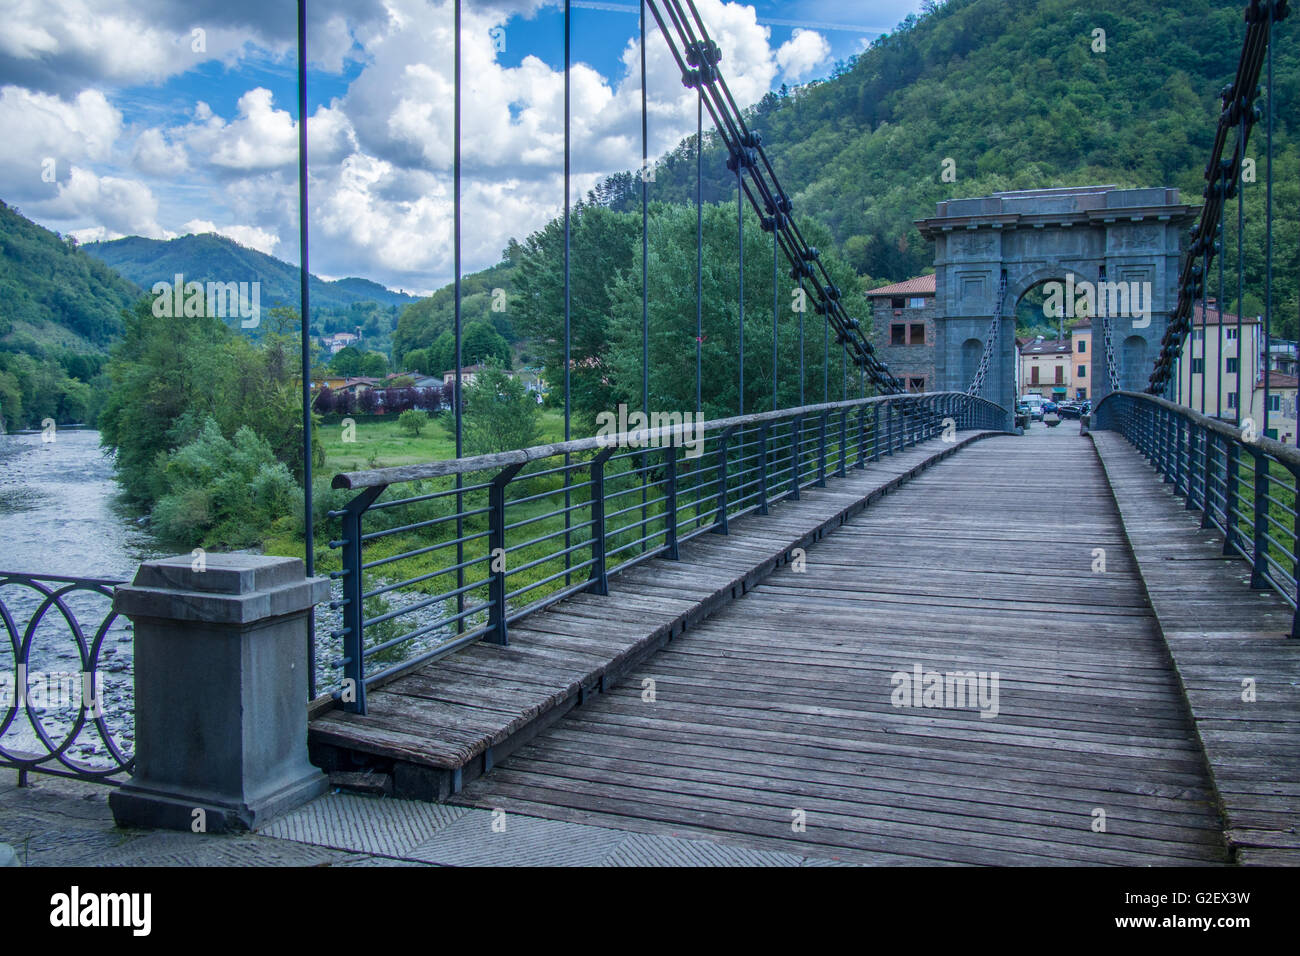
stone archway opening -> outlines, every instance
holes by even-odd
[[[1057,330],[1066,333],[1081,321],[1076,300],[1097,302],[1103,286],[1143,289],[1142,313],[1114,324],[1111,340],[1123,387],[1143,387],[1150,370],[1144,366],[1154,357],[1176,302],[1182,236],[1197,210],[1180,202],[1177,188],[1119,189],[1109,185],[996,193],[991,196],[939,202],[936,216],[916,223],[923,236],[935,242],[936,290],[936,388],[963,392],[971,385],[969,342],[976,340],[989,349],[989,368],[980,395],[1010,409],[1014,406],[1016,382],[1016,310],[1020,302],[1047,295],[1046,282],[1066,283],[1070,290],[1061,290],[1067,311]],[[1088,396],[1096,401],[1112,390],[1107,361],[1092,362]],[[1135,337],[1144,341],[1143,351],[1134,344],[1125,352],[1123,341]],[[1101,325],[1094,307],[1090,323]]]

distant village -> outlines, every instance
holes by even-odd
[[[1298,343],[1270,335],[1267,350],[1262,346],[1262,318],[1221,312],[1214,297],[1195,305],[1188,357],[1181,364],[1181,380],[1174,396],[1183,405],[1232,423],[1248,418],[1259,424],[1264,419],[1265,373],[1269,408],[1267,437],[1294,445],[1297,440]],[[873,343],[885,362],[904,380],[909,391],[922,392],[937,387],[935,345],[936,284],[932,273],[869,291],[875,320]],[[1091,319],[1077,321],[1063,336],[1016,339],[1016,397],[1037,396],[1052,403],[1091,401],[1094,351]],[[1243,384],[1243,414],[1237,415],[1238,380]],[[1124,365],[1135,365],[1136,356],[1116,355]],[[1148,363],[1145,357],[1137,365],[1144,370]]]
[[[350,377],[316,372],[312,379],[313,407],[322,414],[336,413],[377,415],[396,414],[412,408],[435,412],[451,408],[457,376],[457,369],[449,369],[435,376],[415,371],[392,372],[382,378],[361,376]],[[520,381],[525,389],[541,405],[546,393],[540,367],[505,370],[507,375]],[[341,332],[322,336],[319,340],[322,347],[332,356],[349,347],[358,345],[362,339],[354,333]],[[474,384],[486,366],[474,364],[459,369],[459,378],[462,389]]]

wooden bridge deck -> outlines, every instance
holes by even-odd
[[[371,691],[366,717],[334,710],[315,715],[308,734],[314,762],[328,769],[374,768],[391,773],[398,796],[443,800],[568,710],[615,681],[664,644],[756,584],[793,555],[872,502],[989,432],[958,432],[950,443],[937,438],[867,463],[866,469],[849,469],[845,477],[829,477],[827,487],[804,490],[801,500],[776,502],[768,515],[751,515],[732,521],[729,535],[702,534],[683,544],[678,562],[655,558],[610,576],[611,598],[579,594],[511,626],[508,648],[480,642]]]
[[[1093,436],[1123,516],[1127,536],[1136,555],[1146,589],[1189,703],[1212,773],[1234,859],[1247,864],[1300,866],[1300,641],[1289,638],[1293,610],[1273,591],[1251,591],[1249,564],[1222,555],[1223,535],[1200,527],[1200,512],[1188,511],[1132,445],[1117,433],[1101,432]],[[1246,678],[1253,682],[1253,699],[1243,692]]]
[[[1069,864],[1208,864],[1227,860],[1221,821],[1202,752],[1093,445],[1068,424],[975,443],[863,512],[810,549],[805,572],[782,566],[742,597],[680,635],[606,693],[588,700],[452,799],[458,803],[647,833],[664,833],[862,863]],[[976,708],[894,707],[892,676],[923,671],[998,674],[997,716],[983,719]],[[612,620],[640,613],[664,597],[663,582],[602,598]],[[1105,573],[1093,572],[1098,547],[1105,552]]]

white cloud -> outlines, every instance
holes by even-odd
[[[828,41],[817,31],[796,28],[793,32],[790,40],[780,46],[776,53],[776,61],[786,79],[792,82],[798,82],[808,76],[831,57],[831,47]]]
[[[355,273],[362,262],[388,281],[408,287],[433,288],[450,277],[450,174],[454,94],[451,57],[429,55],[429,50],[451,50],[452,38],[446,8],[429,12],[425,0],[391,0],[391,29],[367,45],[368,66],[331,109],[349,120],[355,153],[337,168],[312,165],[313,245],[323,269]],[[494,262],[508,239],[539,228],[562,208],[563,73],[528,55],[514,68],[499,64],[489,30],[503,19],[491,10],[469,8],[464,12],[463,75],[469,79],[463,92],[464,232],[466,269],[477,269]],[[604,175],[640,164],[639,48],[630,41],[623,50],[623,74],[608,80],[576,58],[572,78],[573,199],[580,199]],[[743,108],[770,90],[778,71],[766,28],[758,25],[752,8],[716,0],[700,0],[701,13],[724,52],[724,68],[730,88]],[[685,87],[667,45],[652,27],[647,52],[651,155],[660,155],[694,130],[696,93]]]
[[[298,211],[296,103],[277,103],[265,86],[249,84],[230,116],[198,101],[189,118],[164,127],[123,128],[121,115],[101,93],[85,91],[70,99],[18,88],[0,93],[0,195],[10,196],[19,171],[35,184],[33,213],[55,217],[77,234],[170,236],[175,231],[215,231],[254,248],[295,256]],[[345,92],[308,120],[313,270],[338,275],[367,275],[393,286],[430,291],[451,277],[452,41],[450,0],[320,1],[312,24],[313,60],[364,56],[364,66]],[[463,41],[464,266],[468,272],[495,262],[507,240],[540,228],[562,209],[563,73],[531,55],[509,68],[499,61],[489,30],[506,22],[508,32],[530,28],[510,13],[533,13],[544,0],[499,0],[465,5]],[[82,17],[86,25],[153,15],[155,33],[137,36],[139,64],[129,65],[130,44],[109,52],[89,33],[35,14],[29,0],[20,0],[22,32],[6,36],[0,48],[0,71],[7,55],[61,62],[80,50],[82,72],[148,81],[197,64],[171,62],[191,23],[206,23],[210,54],[230,58],[255,41],[283,50],[292,42],[292,17],[260,0],[194,0],[188,8],[160,7],[161,0],[138,0],[136,14],[125,0],[102,0],[104,15]],[[606,78],[582,62],[579,43],[572,78],[573,199],[582,198],[603,176],[640,165],[640,53],[634,39],[623,47],[620,74]],[[697,0],[701,14],[724,53],[722,69],[742,109],[767,93],[781,76],[796,81],[829,57],[829,45],[816,31],[802,30],[774,51],[768,28],[757,23],[754,8],[720,0]],[[658,156],[695,131],[696,92],[683,86],[675,60],[652,22],[647,52],[651,156]],[[80,166],[76,183],[41,184],[34,164],[55,143]],[[243,25],[260,13],[275,20],[254,30]],[[65,15],[84,0],[51,0]],[[241,73],[232,68],[225,83],[238,83]],[[114,160],[144,180],[127,178]],[[42,33],[46,19],[59,23]]]
[[[297,161],[297,141],[296,124],[288,111],[274,109],[271,91],[259,87],[245,93],[238,101],[238,117],[230,123],[212,113],[206,103],[200,103],[195,111],[199,122],[176,132],[183,139],[198,162],[236,173],[256,172],[290,165]]]
[[[175,176],[190,168],[184,147],[178,143],[169,142],[161,130],[151,128],[144,131],[136,140],[132,158],[134,167],[147,175],[162,177]]]
[[[121,130],[122,116],[99,90],[85,90],[71,100],[14,86],[0,87],[0,163],[28,162],[38,169],[40,158],[50,156],[65,162],[76,160],[104,161],[110,158],[113,145]]]
[[[278,236],[271,231],[251,226],[242,225],[218,226],[214,222],[195,219],[185,223],[181,228],[179,235],[214,233],[228,238],[246,247],[272,255],[280,241]]]
[[[212,60],[231,65],[254,51],[276,58],[291,57],[296,49],[296,11],[293,3],[256,0],[113,0],[6,0],[4,30],[0,32],[0,74],[26,87],[67,94],[88,84],[157,84]],[[359,55],[358,43],[387,22],[384,0],[313,0],[308,5],[309,54],[314,64],[338,73],[347,58]]]
[[[164,231],[157,221],[158,201],[148,186],[137,181],[110,176],[100,176],[89,170],[73,165],[66,183],[59,183],[58,196],[42,205],[42,211],[59,219],[74,220],[90,220],[105,228],[109,232],[163,239]]]

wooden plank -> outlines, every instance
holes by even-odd
[[[767,840],[790,846],[947,863],[1204,864],[1226,859],[1222,827],[1200,748],[1092,445],[1062,428],[1024,439],[992,438],[935,467],[808,547],[803,574],[786,565],[634,669],[625,683],[574,711],[459,795],[458,802],[634,830],[670,825],[678,835],[724,840]],[[895,707],[890,676],[919,664],[923,670],[999,672],[999,716],[983,720],[975,709]],[[659,577],[639,568],[644,583],[630,609],[690,575]],[[1050,501],[1026,495],[1022,477],[1030,472],[1054,488]],[[810,813],[807,834],[788,833],[791,807]],[[1107,574],[1091,575],[1092,547],[1107,548]],[[1108,830],[1097,834],[1091,825],[1095,809],[1106,811]],[[655,681],[654,701],[643,698],[643,679]],[[1031,556],[1045,573],[1024,573]],[[589,598],[582,613],[600,610]]]
[[[370,716],[362,719],[333,709],[314,716],[309,726],[310,743],[346,753],[351,759],[397,761],[446,771],[464,767],[556,709],[563,709],[623,671],[688,626],[692,626],[772,572],[803,539],[839,522],[847,512],[860,510],[870,496],[984,436],[983,432],[962,432],[956,442],[931,441],[831,481],[826,488],[805,490],[800,500],[774,503],[770,514],[733,520],[734,535],[702,534],[683,544],[679,562],[653,558],[611,576],[611,596],[580,595],[528,616],[511,627],[508,647],[479,643],[368,691]]]
[[[1202,742],[1225,816],[1229,846],[1239,862],[1255,865],[1300,865],[1300,749],[1300,642],[1288,638],[1293,612],[1275,593],[1249,589],[1249,566],[1244,560],[1222,556],[1222,535],[1199,527],[1199,512],[1188,510],[1130,443],[1114,432],[1094,432],[1092,437],[1104,467],[1155,614]],[[1243,677],[1255,679],[1256,702],[1242,702]]]

